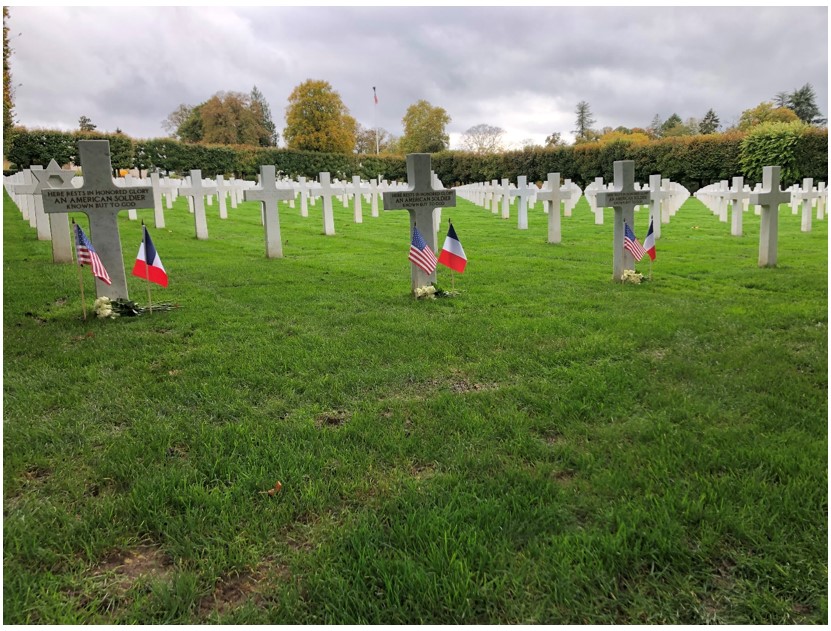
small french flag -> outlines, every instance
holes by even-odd
[[[467,258],[453,226],[451,222],[446,239],[439,257],[438,262],[446,266],[459,273],[463,273],[467,262]]]
[[[649,228],[643,244],[643,247],[646,251],[652,261],[656,260],[656,253],[655,240],[653,230],[653,220],[651,217]]]
[[[168,277],[148,232],[146,226],[143,225],[143,238],[132,273],[134,275],[164,287],[168,287]]]

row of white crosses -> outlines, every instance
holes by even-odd
[[[696,197],[703,203],[723,222],[728,222],[728,203],[731,211],[731,236],[742,236],[743,232],[742,219],[743,213],[749,210],[751,195],[762,190],[764,184],[757,183],[753,190],[743,182],[743,177],[734,177],[730,188],[727,179],[704,187],[696,192]],[[787,189],[793,215],[797,214],[800,206],[802,207],[802,216],[801,231],[811,232],[812,210],[815,202],[817,210],[817,220],[824,219],[827,194],[825,183],[820,182],[818,187],[813,187],[813,178],[804,178],[802,186],[794,185]],[[757,205],[754,213],[759,215],[761,210]]]
[[[690,196],[689,191],[680,184],[667,178],[661,178],[660,174],[654,174],[649,177],[648,185],[635,182],[633,186],[635,191],[648,191],[650,195],[648,205],[651,218],[653,222],[655,239],[659,239],[661,235],[661,224],[668,224],[670,219]],[[600,225],[604,224],[604,208],[597,203],[597,193],[612,190],[612,184],[604,185],[602,177],[597,177],[586,189],[585,193],[589,206],[595,217],[595,224]],[[636,210],[646,208],[646,204],[636,206]]]

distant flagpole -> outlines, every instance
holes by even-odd
[[[374,102],[374,120],[376,147],[376,155],[380,154],[379,153],[379,139],[377,121],[377,111],[378,99],[375,86],[373,86]]]
[[[76,256],[79,280],[80,291],[82,304],[83,315],[83,319],[86,320],[87,316],[85,304],[85,298],[83,282],[82,271],[82,267],[80,262],[80,258],[78,257],[76,252]],[[78,245],[77,232],[75,226],[75,222],[73,217],[72,221],[73,229],[73,234],[76,246],[76,250]]]
[[[152,307],[150,281],[150,265],[146,263],[146,280],[148,300],[148,306],[150,315],[152,315]],[[142,239],[144,247],[145,259],[147,256],[148,249],[147,242],[147,230],[143,220],[142,221],[142,226],[143,234]]]

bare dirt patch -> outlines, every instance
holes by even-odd
[[[481,383],[471,382],[466,379],[462,379],[450,384],[450,389],[455,393],[463,393],[485,391],[497,389],[499,386],[495,383]]]
[[[316,427],[337,427],[341,426],[347,422],[351,416],[346,410],[335,410],[333,411],[329,411],[318,415],[315,420]]]

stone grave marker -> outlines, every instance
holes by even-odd
[[[73,263],[72,241],[67,214],[50,213],[48,217],[52,246],[53,263]],[[40,199],[42,208],[42,195],[45,189],[74,189],[72,182],[75,172],[61,169],[56,161],[52,158],[46,170],[35,170],[31,172],[37,181],[37,187],[34,194]]]
[[[283,257],[279,219],[278,202],[294,198],[294,189],[277,188],[275,165],[260,165],[260,187],[244,190],[244,201],[261,201],[263,211],[267,258],[279,258]]]
[[[733,177],[733,188],[725,194],[725,199],[731,201],[731,236],[742,236],[743,225],[744,200],[749,198],[750,193],[744,191],[743,177]]]
[[[44,210],[42,194],[34,192],[40,187],[35,175],[35,171],[42,171],[43,167],[39,165],[31,165],[27,174],[28,176],[26,185],[17,187],[18,191],[25,195],[28,201],[30,216],[30,224],[37,229],[37,239],[45,241],[51,239],[51,229],[50,224]]]
[[[761,208],[760,245],[758,267],[775,267],[777,263],[778,219],[779,205],[790,201],[790,193],[780,189],[780,180],[781,166],[764,166],[763,173],[762,191],[758,193],[752,193],[750,197],[750,203]]]
[[[335,235],[335,231],[332,200],[334,196],[343,195],[343,187],[333,186],[330,181],[330,173],[322,171],[319,175],[320,188],[318,193],[323,200],[323,212],[324,234],[328,236]]]
[[[151,185],[153,193],[154,211],[154,224],[157,229],[165,227],[164,209],[162,199],[162,186],[160,180],[160,172],[157,170],[150,173]]]
[[[379,206],[378,208],[379,193],[378,178],[372,178],[370,181],[371,217],[379,217]]]
[[[227,219],[228,216],[227,211],[226,198],[231,187],[225,182],[223,175],[217,173],[216,180],[217,195],[218,201],[219,215],[220,219]]]
[[[300,211],[301,217],[308,217],[308,199],[309,189],[305,177],[299,175],[298,180],[298,188],[300,196]]]
[[[570,191],[562,191],[560,187],[560,173],[549,173],[546,188],[537,192],[537,198],[545,202],[545,204],[550,206],[548,210],[548,243],[557,244],[561,242],[561,228],[560,205],[563,200],[567,200],[570,196]]]
[[[439,253],[436,249],[436,235],[433,222],[435,208],[450,207],[456,206],[456,191],[452,189],[433,189],[430,172],[431,161],[429,153],[407,154],[408,189],[383,193],[383,203],[385,211],[405,209],[410,213],[410,238],[413,233],[413,227],[417,226],[426,243],[437,257]],[[436,282],[436,273],[427,274],[411,262],[411,290]]]
[[[150,208],[153,202],[151,186],[140,186],[129,188],[115,186],[113,181],[109,142],[105,140],[82,140],[77,143],[83,170],[83,183],[80,188],[68,189],[43,189],[44,212],[51,213],[84,212],[89,217],[90,237],[100,258],[110,277],[112,284],[108,286],[96,277],[96,292],[98,297],[107,296],[113,299],[129,299],[117,219],[118,213],[126,208]]]
[[[819,198],[819,193],[813,189],[813,178],[804,178],[801,186],[802,211],[801,232],[810,232],[812,227],[812,214],[813,200]]]
[[[625,269],[634,269],[634,260],[631,254],[623,248],[624,236],[624,222],[634,230],[634,207],[649,202],[649,191],[634,191],[634,160],[614,161],[614,188],[609,191],[599,191],[596,195],[598,208],[610,207],[614,209],[613,275],[616,282],[622,282],[621,277]]]
[[[819,182],[818,184],[817,191],[818,195],[817,200],[817,220],[823,220],[825,215],[825,209],[827,197],[826,182]]]
[[[131,175],[126,175],[123,181],[124,185],[129,188],[139,185]],[[138,218],[137,213],[137,208],[127,208],[128,214],[128,219],[135,222]],[[119,183],[117,179],[116,181],[117,185]]]
[[[208,239],[208,231],[206,219],[204,200],[205,195],[216,191],[216,187],[204,186],[201,174],[201,170],[190,170],[190,186],[179,187],[179,194],[186,196],[192,201],[194,211],[195,231],[197,239],[202,240]]]
[[[362,190],[361,185],[361,179],[359,175],[353,175],[351,185],[347,185],[350,191],[353,195],[353,214],[354,222],[359,224],[362,223],[362,209],[361,194]]]
[[[528,230],[528,201],[536,190],[536,185],[529,186],[527,182],[527,176],[517,176],[517,188],[510,191],[510,195],[518,198],[519,201],[517,210],[518,218],[518,229],[523,230]]]
[[[15,182],[10,186],[15,197],[15,201],[21,211],[23,217],[29,224],[31,228],[36,228],[36,216],[35,218],[33,203],[30,203],[32,193],[25,193],[26,190],[34,190],[34,184],[30,169],[24,169],[15,175]]]
[[[660,174],[654,174],[649,176],[650,217],[653,227],[653,235],[656,240],[660,238],[661,232],[662,216],[662,206],[667,204],[666,199],[669,193],[661,189],[661,178]]]

